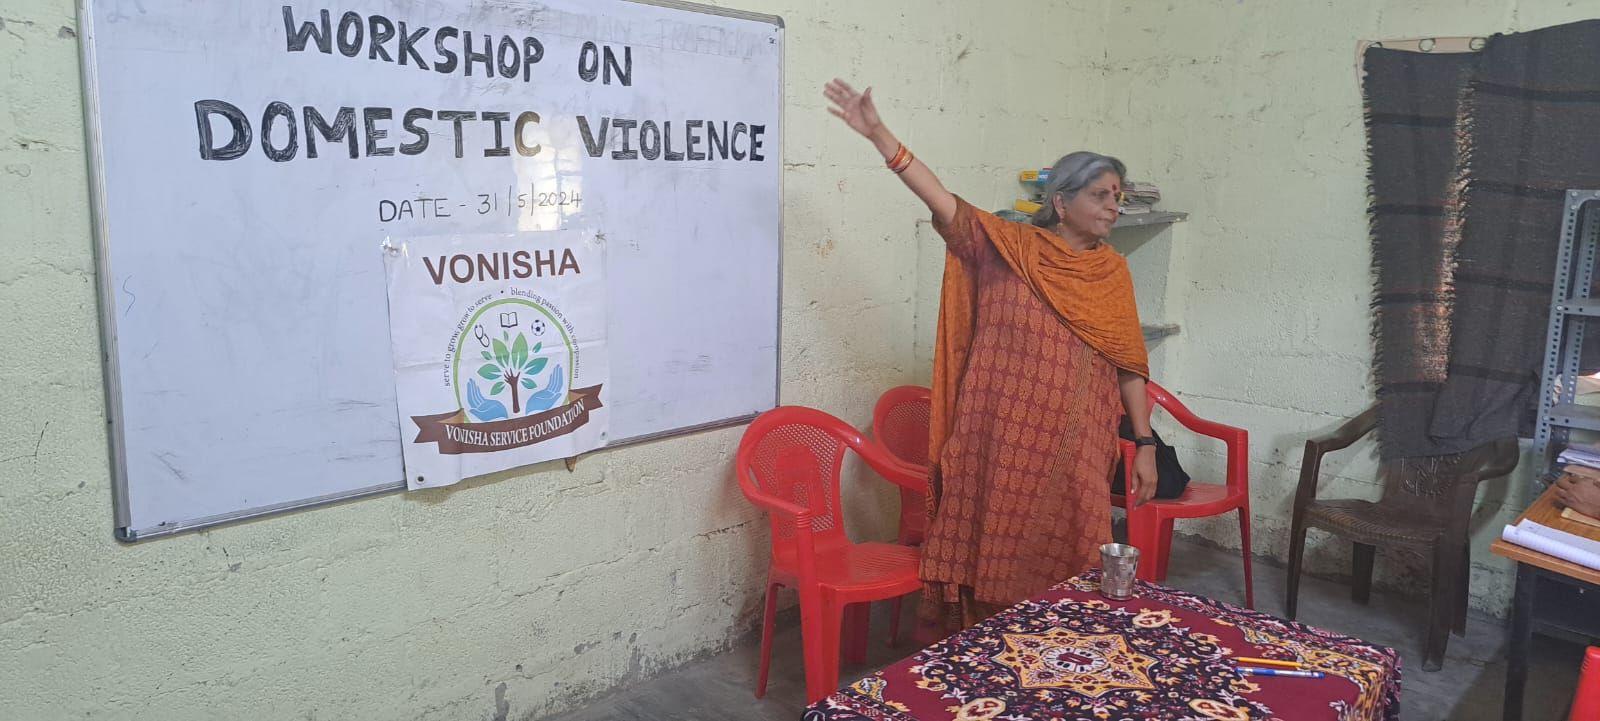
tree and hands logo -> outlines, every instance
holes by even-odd
[[[413,444],[437,443],[440,454],[491,453],[539,444],[573,432],[589,423],[591,413],[604,407],[600,398],[601,384],[571,389],[566,367],[578,368],[577,350],[564,331],[554,345],[538,340],[548,329],[561,329],[558,311],[524,298],[507,298],[470,312],[462,327],[471,327],[478,358],[468,352],[457,355],[445,381],[456,391],[456,409],[438,414],[411,416],[419,429]],[[522,323],[510,308],[537,308],[550,322]],[[478,322],[492,311],[499,313],[501,335],[496,339]],[[465,334],[458,332],[451,344],[464,340]]]
[[[530,347],[526,337],[519,331],[514,339],[505,331],[501,338],[492,340],[491,349],[480,352],[484,363],[476,372],[478,378],[493,384],[486,395],[480,391],[476,379],[468,380],[467,399],[471,415],[483,423],[551,409],[564,398],[563,369],[558,364],[549,376],[546,386],[541,390],[538,379],[550,360],[540,355],[544,343],[538,342]],[[509,390],[511,406],[509,412],[504,402],[495,398]],[[523,390],[529,393],[524,404]]]

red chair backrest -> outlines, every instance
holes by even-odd
[[[800,506],[810,511],[817,550],[847,544],[839,503],[841,465],[847,448],[864,443],[854,428],[828,414],[813,409],[785,406],[766,412],[754,421],[742,437],[736,458],[736,472],[744,494],[759,506],[762,499],[772,499]],[[774,559],[793,558],[796,552],[794,526],[779,514],[770,514]]]
[[[1600,647],[1591,647],[1587,649],[1579,679],[1578,687],[1568,721],[1593,721],[1600,718]]]
[[[891,389],[882,395],[875,406],[872,431],[875,439],[900,461],[918,467],[929,466],[929,429],[931,414],[931,392],[928,388],[917,386],[901,386]]]

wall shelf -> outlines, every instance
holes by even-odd
[[[1120,215],[1113,229],[1162,225],[1185,221],[1189,214],[1185,212],[1165,211],[1154,211],[1147,213]]]
[[[1168,225],[1186,220],[1188,216],[1187,212],[1167,211],[1154,211],[1147,213],[1120,215],[1114,226],[1114,230],[1135,227],[1143,227]],[[1024,223],[1029,222],[1030,216],[1014,209],[1007,208],[996,211],[996,215],[1002,219]]]
[[[1180,325],[1173,323],[1147,323],[1142,325],[1144,340],[1148,343],[1180,333]]]

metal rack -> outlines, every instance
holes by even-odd
[[[1567,444],[1571,429],[1600,431],[1600,407],[1576,404],[1576,389],[1587,322],[1592,318],[1600,318],[1600,298],[1591,297],[1600,250],[1600,190],[1569,190],[1566,197],[1563,226],[1558,254],[1541,379],[1538,415],[1534,446],[1535,458],[1539,460],[1542,480],[1549,482],[1558,446]]]

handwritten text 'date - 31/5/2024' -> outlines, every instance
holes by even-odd
[[[508,217],[532,216],[542,211],[577,211],[582,205],[582,192],[561,190],[545,191],[533,186],[522,187],[508,186],[504,189],[491,193],[477,193],[466,199],[447,197],[432,197],[425,195],[410,198],[380,199],[377,204],[378,220],[385,223],[450,219],[459,215],[480,216],[498,215]]]

